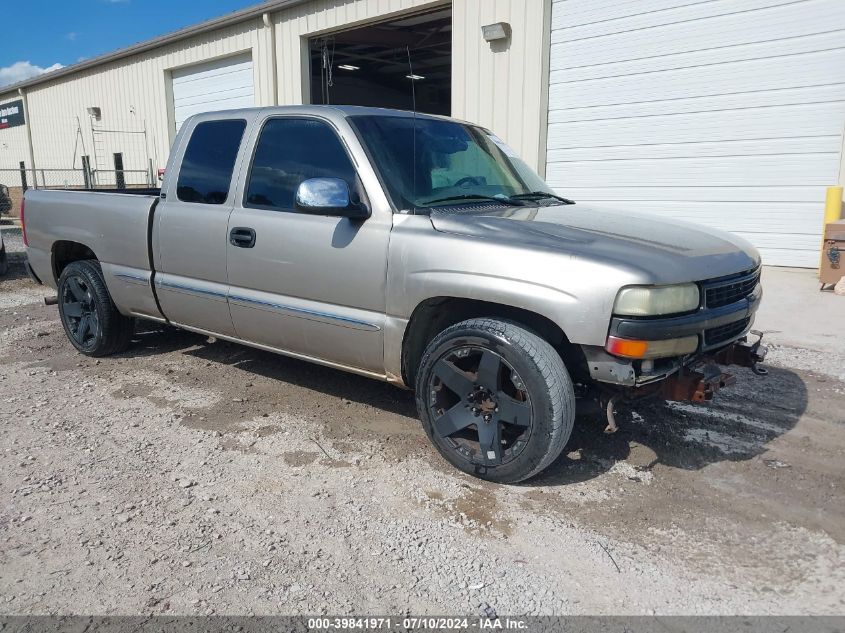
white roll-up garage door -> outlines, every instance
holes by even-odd
[[[741,0],[620,2],[616,0],[553,0],[547,178],[561,194],[604,207],[642,211],[694,221],[736,233],[757,245],[767,264],[812,267],[817,265],[826,186],[837,184],[845,123],[845,3],[841,0]]]
[[[254,92],[253,65],[251,54],[245,54],[221,59],[172,71],[172,89],[174,117],[177,131],[183,122],[191,115],[211,111],[254,106]]]

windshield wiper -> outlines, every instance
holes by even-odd
[[[525,206],[524,204],[513,199],[515,197],[497,197],[478,194],[463,194],[450,196],[424,202],[428,205],[444,202],[467,200],[487,200],[497,202],[509,206]]]
[[[509,198],[513,200],[527,200],[550,199],[554,199],[559,201],[564,204],[576,204],[573,200],[553,194],[549,192],[541,191],[534,191],[510,196]]]

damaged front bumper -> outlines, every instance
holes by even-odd
[[[722,348],[705,352],[683,359],[664,359],[644,370],[642,363],[628,361],[611,356],[599,348],[583,348],[591,378],[598,384],[601,391],[618,394],[626,399],[636,399],[654,396],[667,400],[702,402],[709,401],[721,389],[736,382],[731,374],[722,371],[721,366],[738,366],[750,368],[755,374],[764,375],[768,371],[759,365],[765,360],[767,349],[762,343],[762,332],[751,331],[746,335]]]
[[[685,363],[678,362],[671,373],[648,377],[648,382],[641,382],[633,365],[617,361],[606,361],[605,366],[594,360],[591,370],[603,369],[611,380],[599,384],[598,390],[591,390],[592,396],[579,399],[579,413],[589,413],[598,408],[607,418],[605,433],[615,433],[618,429],[615,417],[615,405],[621,401],[634,401],[653,398],[671,401],[709,402],[721,389],[733,384],[736,380],[733,375],[722,370],[722,366],[738,366],[750,368],[755,374],[763,375],[769,372],[759,365],[764,361],[768,349],[762,343],[762,332],[752,331],[750,335],[757,338],[750,342],[746,336],[717,351],[697,356]],[[628,385],[612,381],[617,379],[631,381]]]
[[[755,367],[766,354],[759,340],[752,343],[747,342],[755,314],[762,300],[763,293],[758,269],[737,277],[701,283],[702,302],[699,308],[687,314],[662,317],[635,317],[614,315],[610,321],[606,348],[582,346],[590,378],[604,388],[624,387],[637,389],[657,383],[671,381],[666,387],[668,395],[685,393],[700,374],[706,383],[718,390],[718,380],[712,368],[702,371],[700,366],[727,364]],[[650,355],[645,352],[638,354],[616,349],[619,342],[638,343],[646,350],[658,342],[665,347],[667,343],[691,340],[696,351],[686,355]]]

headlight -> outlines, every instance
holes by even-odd
[[[633,316],[651,316],[673,314],[691,311],[698,308],[700,299],[698,286],[694,284],[683,284],[674,286],[654,287],[627,287],[619,291],[615,303],[613,312],[618,315]]]

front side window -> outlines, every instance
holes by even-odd
[[[235,163],[246,124],[244,120],[229,119],[203,122],[198,124],[193,131],[184,155],[177,182],[177,196],[180,201],[222,205],[227,199]]]
[[[382,177],[395,206],[400,209],[424,210],[439,206],[451,206],[486,199],[508,201],[537,192],[552,192],[548,185],[498,137],[480,128],[452,121],[417,117],[379,116],[362,115],[350,117]]]
[[[354,199],[359,188],[355,169],[341,142],[332,128],[324,122],[310,119],[277,118],[268,120],[263,129],[256,148],[245,197],[245,206],[287,211],[295,211],[294,199],[297,189],[304,180],[315,178],[339,178],[347,183]]]

